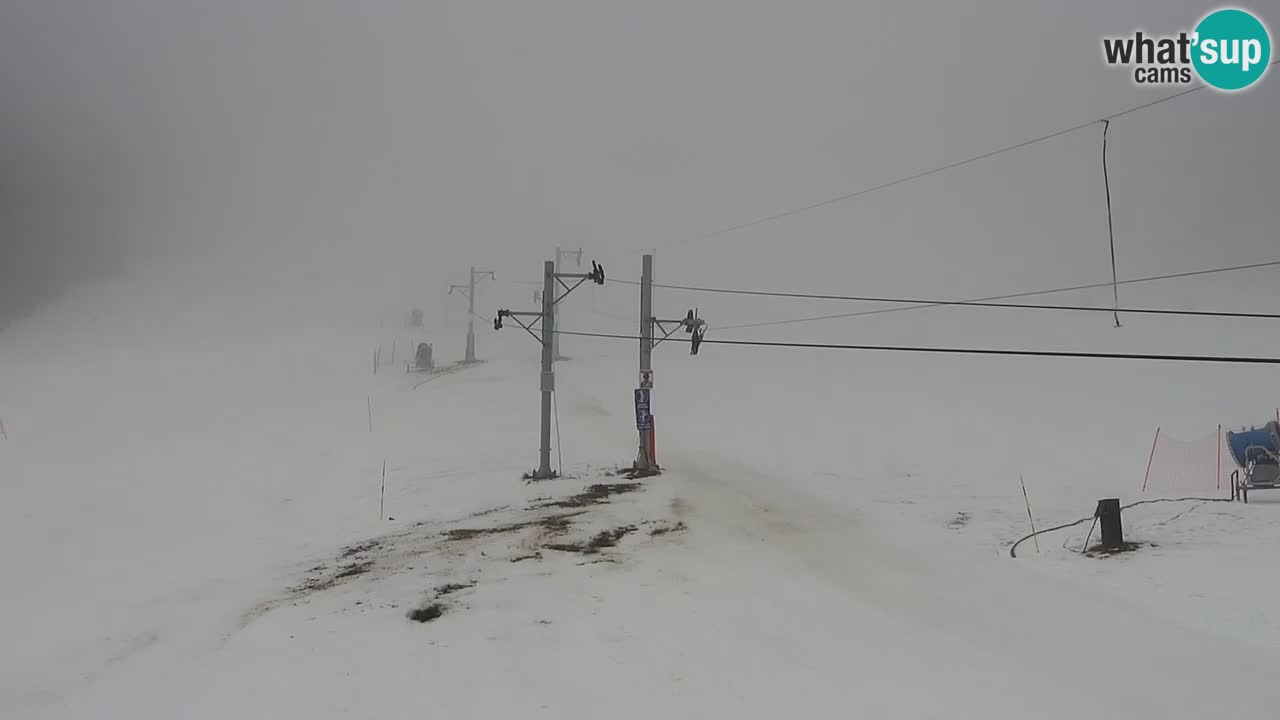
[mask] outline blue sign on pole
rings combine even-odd
[[[650,389],[639,388],[635,390],[635,408],[637,429],[641,431],[647,431],[650,427],[651,408],[650,403]]]

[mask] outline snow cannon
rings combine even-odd
[[[1235,481],[1235,488],[1247,503],[1247,491],[1253,489],[1272,489],[1280,487],[1280,423],[1272,421],[1261,427],[1255,427],[1245,430],[1225,432],[1228,450],[1244,477]]]
[[[415,369],[422,371],[429,371],[434,370],[432,346],[426,343],[419,343],[417,347],[415,358]]]
[[[1226,438],[1229,450],[1237,465],[1242,469],[1253,463],[1261,464],[1266,463],[1276,465],[1280,456],[1280,426],[1274,420],[1259,428],[1237,431],[1227,431]]]

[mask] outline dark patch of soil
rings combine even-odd
[[[343,550],[339,557],[342,558],[349,558],[359,554],[367,553],[380,547],[382,542],[376,539],[349,546]]]
[[[542,560],[542,556],[540,552],[533,552],[535,553],[524,555],[511,557],[509,562],[515,563],[527,560]]]
[[[615,547],[622,538],[635,530],[636,526],[623,526],[614,529],[600,532],[588,541],[576,543],[556,543],[544,545],[546,549],[568,552],[575,552],[585,555],[592,555],[597,554],[603,549]]]
[[[502,526],[493,528],[462,528],[450,530],[445,532],[447,539],[451,541],[458,541],[469,540],[480,536],[514,531],[520,528],[512,526]]]
[[[545,530],[554,534],[559,534],[568,530],[571,526],[570,519],[582,513],[565,514],[547,516],[537,523]]]
[[[1136,551],[1144,547],[1156,547],[1156,543],[1142,543],[1126,542],[1119,548],[1103,548],[1100,543],[1087,550],[1085,554],[1089,557],[1107,557]]]
[[[560,508],[580,508],[607,502],[611,496],[633,492],[641,488],[641,483],[619,483],[607,484],[597,483],[589,486],[578,494],[556,501],[547,502],[533,506],[529,509]]]
[[[616,546],[621,539],[628,534],[637,529],[633,526],[625,526],[602,532],[596,535],[589,544],[589,548],[597,551],[600,549],[612,547]]]
[[[581,566],[595,564],[619,564],[619,561],[615,558],[605,556],[601,556],[596,558],[577,563],[578,566]]]
[[[958,512],[954,518],[948,523],[948,527],[955,529],[959,529],[965,527],[971,518],[970,512]]]
[[[298,585],[289,589],[290,594],[304,595],[329,589],[345,579],[363,574],[369,571],[373,565],[373,561],[362,561],[341,566],[330,576],[316,575],[317,571],[322,573],[325,567],[321,566],[312,571],[312,575]]]
[[[651,537],[655,537],[665,535],[674,532],[680,532],[687,529],[686,525],[682,520],[672,525],[664,525],[653,528],[649,533]]]
[[[423,623],[434,621],[443,615],[447,607],[440,603],[431,603],[412,610],[408,614],[408,618],[416,622]]]
[[[473,582],[462,584],[456,583],[443,585],[435,589],[435,597],[439,598],[458,591],[474,587],[476,583],[473,580]]]
[[[366,573],[370,570],[373,564],[370,560],[354,563],[343,566],[334,574],[333,579],[337,580]]]
[[[533,527],[540,527],[553,532],[562,532],[569,527],[571,518],[582,513],[568,513],[564,514],[551,515],[538,519],[485,528],[461,528],[445,531],[446,538],[451,541],[461,541],[473,539],[477,537],[515,532]]]

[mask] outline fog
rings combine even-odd
[[[475,265],[498,271],[502,290],[484,304],[521,300],[555,245],[584,248],[619,278],[639,276],[639,250],[657,248],[660,279],[703,284],[927,296],[992,293],[1107,279],[1110,275],[1100,164],[1101,125],[872,195],[715,237],[717,230],[901,177],[1132,107],[1171,92],[1134,86],[1127,72],[1102,65],[1100,36],[1132,31],[1171,32],[1191,26],[1208,7],[1190,0],[1075,4],[1004,0],[934,4],[803,2],[448,2],[301,0],[7,0],[0,8],[0,324],[25,315],[82,282],[134,275],[201,279],[217,292],[323,306],[432,306]],[[1275,229],[1280,92],[1274,75],[1246,94],[1231,96],[1205,91],[1117,120],[1111,128],[1111,164],[1119,273],[1129,276],[1271,259],[1280,248]],[[721,325],[831,309],[708,300]],[[1185,299],[1202,305],[1231,302],[1238,285],[1233,279]],[[849,323],[795,329],[795,333],[848,333]],[[1252,4],[1264,18],[1280,18],[1280,1]],[[634,288],[614,288],[618,309],[631,308]]]

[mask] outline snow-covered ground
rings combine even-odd
[[[1234,390],[1273,381],[1262,368],[785,351],[707,345],[696,358],[678,344],[658,348],[655,398],[661,475],[630,487],[610,472],[634,457],[635,347],[628,342],[566,337],[556,400],[564,478],[536,484],[520,480],[537,463],[537,347],[522,331],[478,327],[483,363],[423,381],[403,371],[414,341],[429,339],[440,363],[460,357],[462,339],[433,329],[417,334],[356,317],[298,323],[242,313],[224,324],[158,303],[142,290],[86,289],[0,335],[0,539],[5,547],[0,598],[0,716],[17,718],[776,717],[1272,717],[1280,699],[1273,675],[1280,630],[1269,605],[1280,589],[1271,561],[1280,533],[1280,496],[1250,503],[1155,503],[1126,512],[1127,538],[1150,545],[1109,559],[1078,555],[1088,524],[1023,544],[1010,560],[1007,545],[1028,532],[1020,474],[1041,528],[1085,517],[1102,496],[1137,501],[1154,427],[1193,437],[1216,426],[1264,421],[1275,403]],[[1099,349],[1115,343],[1171,342],[1157,323],[1134,321],[1120,342],[1104,320],[1055,324],[1056,332]],[[568,316],[582,329],[616,328],[622,305]],[[441,615],[423,623],[408,617],[435,604]],[[388,363],[372,374],[376,346]]]

